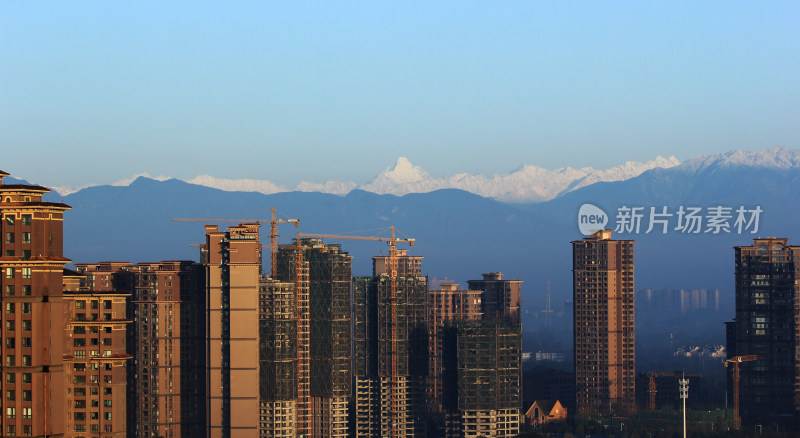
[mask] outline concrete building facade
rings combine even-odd
[[[575,363],[577,416],[588,416],[630,413],[635,407],[634,293],[634,242],[630,240],[611,240],[611,230],[601,230],[582,240],[573,242],[574,357]]]

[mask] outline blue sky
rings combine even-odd
[[[800,2],[538,2],[534,1],[340,2],[275,1],[271,2],[7,2],[0,3],[0,168],[40,184],[69,185],[111,182],[141,172],[187,178],[203,173],[219,177],[267,179],[290,186],[302,181],[349,180],[363,184],[403,155],[435,176],[464,172],[488,174],[509,172],[525,163],[550,168],[566,166],[609,167],[628,160],[649,160],[659,154],[685,159],[695,155],[774,146],[800,147]]]

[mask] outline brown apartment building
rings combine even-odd
[[[205,373],[205,332],[204,319],[205,294],[203,265],[189,261],[163,261],[154,263],[104,262],[75,264],[82,277],[83,288],[93,290],[97,293],[124,292],[128,294],[126,315],[134,321],[128,326],[127,350],[134,358],[127,363],[127,437],[166,437],[197,436],[205,434],[205,386],[203,377]]]
[[[2,304],[2,358],[0,364],[2,391],[0,398],[0,434],[20,436],[62,436],[65,432],[65,376],[63,362],[64,316],[63,285],[63,268],[70,261],[63,257],[63,216],[69,205],[42,201],[49,189],[33,185],[4,184],[3,180],[9,173],[0,171],[0,300]]]
[[[126,365],[132,357],[126,352],[126,329],[130,321],[126,316],[126,303],[129,293],[114,291],[98,292],[79,287],[79,281],[69,281],[83,276],[76,272],[65,271],[64,301],[66,328],[63,336],[65,348],[64,360],[66,379],[66,437],[127,437],[126,399],[127,382]]]
[[[129,348],[135,357],[129,381],[130,406],[132,410],[129,437],[171,437],[202,436],[205,432],[204,424],[205,420],[205,333],[204,329],[205,305],[204,272],[203,265],[190,261],[162,261],[153,263],[139,263],[131,267],[134,285],[133,292],[129,305],[129,313],[133,315]]]
[[[208,438],[255,437],[260,436],[259,364],[259,285],[261,270],[261,250],[258,224],[243,224],[229,227],[227,231],[220,231],[217,225],[205,225],[206,242],[201,251],[206,275],[206,381],[207,401],[206,405],[207,433]]]
[[[574,356],[575,363],[577,416],[588,416],[629,413],[635,406],[634,296],[634,240],[611,240],[611,230],[601,230],[582,240],[573,242]]]

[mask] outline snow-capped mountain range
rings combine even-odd
[[[208,175],[199,175],[184,182],[229,191],[254,192],[267,194],[296,191],[345,195],[355,189],[381,194],[391,194],[400,196],[411,193],[426,193],[441,189],[460,189],[485,197],[507,202],[526,203],[547,201],[580,188],[599,182],[626,181],[654,168],[677,168],[689,172],[696,172],[711,167],[717,168],[747,166],[783,169],[800,167],[800,151],[777,146],[757,151],[733,151],[722,154],[696,156],[682,163],[673,156],[666,158],[659,156],[648,162],[629,162],[606,169],[595,169],[591,167],[577,168],[566,167],[552,170],[532,165],[524,165],[509,173],[490,176],[462,173],[439,178],[432,176],[419,166],[414,165],[406,157],[400,157],[393,166],[387,168],[368,183],[361,185],[353,182],[332,180],[321,183],[303,181],[295,187],[285,187],[267,180],[218,178]],[[140,176],[161,181],[171,179],[165,176],[151,176],[147,174],[138,174],[133,177],[115,182],[113,186],[126,186]],[[52,187],[63,196],[76,192],[85,187]]]

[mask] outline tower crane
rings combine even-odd
[[[271,207],[271,219],[226,219],[204,218],[173,218],[172,222],[222,222],[245,223],[270,223],[271,269],[271,277],[275,278],[277,271],[277,257],[278,224],[283,224],[292,223],[296,228],[299,224],[299,219],[276,219],[275,207]]]
[[[757,355],[744,355],[740,356],[736,356],[722,361],[727,368],[731,364],[733,368],[733,385],[734,419],[734,429],[739,430],[741,427],[739,391],[740,377],[740,363],[745,362],[755,361],[758,359]]]
[[[350,235],[322,234],[297,233],[297,254],[300,254],[296,263],[297,273],[295,278],[300,279],[300,272],[302,261],[302,248],[300,242],[302,237],[311,238],[345,239],[352,240],[367,240],[385,242],[389,245],[389,265],[390,289],[389,303],[390,307],[390,361],[391,365],[390,386],[390,412],[391,438],[398,437],[397,428],[397,423],[394,418],[397,412],[397,374],[398,370],[397,363],[397,331],[396,298],[396,280],[398,267],[397,254],[398,256],[397,243],[406,243],[414,247],[415,238],[396,238],[395,233],[395,227],[390,226],[391,237],[354,236]]]

